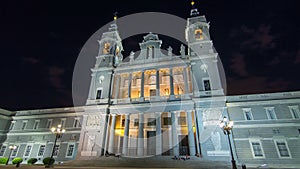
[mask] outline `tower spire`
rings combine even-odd
[[[117,18],[118,20],[117,14],[118,14],[117,10],[114,14],[114,17],[113,18],[116,23]]]
[[[195,17],[193,16],[198,16],[199,14],[198,9],[194,7],[195,3],[194,0],[192,0],[191,3],[192,8],[190,14],[190,16]]]

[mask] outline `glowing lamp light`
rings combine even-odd
[[[10,151],[11,150],[14,150],[18,147],[14,145],[15,146],[9,146]]]
[[[192,0],[191,5],[194,6],[195,2],[193,1]]]
[[[53,132],[55,132],[56,128],[54,127],[52,127],[51,130]]]

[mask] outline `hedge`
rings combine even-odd
[[[53,157],[52,160],[50,157],[47,157],[43,159],[43,164],[46,165],[50,164],[54,164],[55,160]],[[50,158],[51,160],[50,162]]]
[[[15,164],[22,163],[23,159],[19,157],[17,157],[12,160],[12,164]]]
[[[37,158],[30,158],[27,162],[27,164],[34,164],[38,161]]]
[[[0,164],[6,164],[6,163],[8,159],[7,157],[1,157],[0,160]]]

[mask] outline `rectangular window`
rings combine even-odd
[[[66,158],[67,157],[72,157],[74,152],[75,144],[69,144],[67,150]]]
[[[252,149],[254,157],[264,157],[263,151],[261,146],[260,142],[256,141],[252,141],[254,142],[251,142]]]
[[[121,124],[122,127],[125,127],[125,119],[122,119]]]
[[[102,89],[97,89],[96,99],[101,99],[102,93]]]
[[[53,156],[57,156],[59,152],[59,149],[60,145],[58,144],[56,144],[53,152]]]
[[[273,129],[273,134],[279,134],[280,133],[279,129]]]
[[[268,119],[272,120],[277,119],[274,108],[266,108],[266,111]]]
[[[41,157],[44,155],[45,149],[45,145],[40,145],[38,153],[38,156]]]
[[[60,123],[63,129],[65,126],[66,119],[61,119],[61,123]]]
[[[80,123],[78,118],[75,118],[73,126],[73,128],[79,128],[80,127]]]
[[[244,115],[246,120],[253,120],[253,116],[251,110],[251,109],[246,108],[248,109],[243,109]]]
[[[28,157],[30,154],[32,147],[32,145],[27,145],[27,146],[24,153],[24,157]]]
[[[11,157],[13,157],[17,156],[18,151],[19,147],[20,146],[16,145],[16,149],[13,150],[11,154]]]
[[[156,119],[154,118],[148,118],[147,121],[147,126],[156,126]]]
[[[186,125],[187,124],[186,121],[186,117],[178,117],[178,125]]]
[[[289,151],[285,141],[276,141],[276,144],[278,152],[281,158],[282,157],[290,157]]]
[[[172,122],[171,117],[164,117],[163,119],[164,125],[172,125]]]
[[[72,134],[70,138],[70,140],[76,140],[76,135],[74,134]]]
[[[11,124],[9,130],[13,130],[15,123],[15,121],[11,121]]]
[[[206,79],[204,81],[203,79],[204,90],[206,91],[210,91],[211,89],[210,80]]]
[[[139,126],[139,119],[134,119],[134,124],[135,128],[137,126]]]
[[[125,78],[123,87],[128,87],[129,85],[129,81],[130,80],[126,79]]]
[[[21,128],[21,130],[25,130],[25,129],[27,125],[27,121],[23,121]]]
[[[40,121],[38,120],[36,120],[33,127],[34,130],[37,130],[39,126]]]
[[[47,123],[46,128],[49,128],[50,129],[52,125],[52,121],[54,121],[52,119],[48,119]]]
[[[294,119],[299,119],[300,118],[299,113],[300,115],[298,106],[291,106],[289,107],[291,112]]]
[[[7,146],[6,145],[2,145],[0,151],[0,156],[4,156],[4,154],[6,150]]]

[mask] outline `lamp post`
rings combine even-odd
[[[64,132],[65,134],[65,129],[62,129],[62,125],[60,123],[57,127],[56,129],[56,127],[52,127],[51,130],[52,133],[55,134],[55,139],[51,155],[50,160],[47,166],[45,167],[48,168],[53,167],[52,159],[53,157],[56,145],[57,139],[61,137]]]
[[[220,126],[223,130],[224,134],[228,136],[228,140],[230,149],[231,156],[232,160],[231,158],[232,165],[232,169],[237,169],[236,164],[236,162],[234,158],[231,144],[230,137],[231,136],[229,136],[233,127],[233,121],[229,121],[227,117],[225,115],[223,119],[220,123]]]
[[[6,160],[6,164],[7,166],[10,159],[11,155],[13,151],[14,150],[18,147],[14,145],[10,145],[9,147],[10,151],[8,158],[7,162]]]

